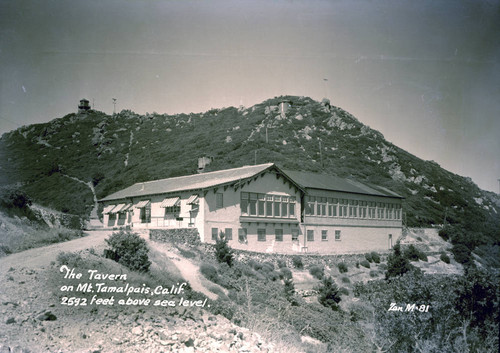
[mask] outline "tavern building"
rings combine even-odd
[[[257,252],[337,254],[389,250],[402,233],[402,197],[386,188],[368,185],[352,180],[322,174],[284,170],[272,163],[257,165],[138,183],[99,200],[103,205],[103,225],[108,228],[155,229],[197,228],[201,242],[214,243],[218,235],[223,232],[232,248]]]

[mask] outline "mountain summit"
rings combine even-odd
[[[485,234],[498,241],[500,202],[498,195],[482,190],[468,178],[462,177],[445,170],[433,161],[424,161],[385,140],[382,134],[363,124],[351,114],[325,100],[318,102],[307,97],[284,96],[272,98],[251,107],[212,109],[204,113],[167,115],[154,113],[142,115],[126,110],[111,116],[98,111],[88,110],[72,113],[48,123],[26,126],[5,134],[0,138],[0,182],[4,185],[16,184],[37,202],[64,212],[88,217],[95,206],[95,198],[101,198],[135,183],[197,173],[199,157],[210,162],[204,169],[208,171],[272,162],[285,169],[314,172],[346,177],[387,188],[405,197],[403,222],[408,226],[429,226],[447,224],[459,224],[468,229]]]

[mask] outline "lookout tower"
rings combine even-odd
[[[279,110],[282,116],[283,115],[290,109],[292,105],[292,102],[288,100],[284,100],[279,103]]]
[[[84,113],[90,109],[89,101],[86,99],[81,99],[79,104],[78,107],[78,113]]]

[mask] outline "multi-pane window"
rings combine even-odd
[[[367,216],[367,202],[365,201],[360,201],[359,217],[360,216],[362,218],[366,218]]]
[[[257,230],[257,236],[258,234],[257,240],[260,241],[266,241],[266,229],[264,228],[260,228],[258,229]]]
[[[168,215],[178,215],[180,212],[180,205],[174,206],[176,205],[169,207],[165,207],[165,218]]]
[[[223,194],[221,193],[216,193],[216,209],[224,208],[223,207]]]
[[[273,215],[273,196],[271,195],[266,195],[266,216],[272,217]]]
[[[242,216],[276,217],[284,218],[295,217],[296,215],[296,197],[266,194],[261,194],[245,192],[241,192],[241,200],[240,207]]]
[[[239,242],[247,243],[247,229],[245,228],[239,228],[238,231],[238,238]]]
[[[349,217],[357,217],[358,203],[358,201],[356,200],[350,200],[348,201],[349,205]]]
[[[263,194],[258,194],[257,197],[257,202],[258,216],[265,216],[265,195]]]
[[[289,215],[290,217],[294,217],[295,215],[295,197],[290,197],[289,200]]]
[[[241,192],[241,198],[240,202],[241,214],[244,215],[248,215],[249,201],[249,194],[246,192]]]
[[[315,213],[315,204],[316,198],[313,196],[307,196],[306,200],[307,199],[305,207],[305,211],[306,215],[314,215]]]
[[[339,217],[347,217],[348,215],[348,205],[347,207],[348,201],[345,199],[340,199],[339,202]]]
[[[338,203],[338,199],[334,198],[328,198],[328,216],[333,217],[337,217],[337,211]]]
[[[150,223],[151,221],[151,208],[150,203],[148,206],[140,208],[140,215],[141,223]]]
[[[281,202],[282,200],[281,207],[281,217],[287,217],[288,215],[288,197],[284,196],[283,195]]]
[[[317,197],[317,210],[316,215],[321,216],[326,216],[327,197]]]
[[[211,236],[212,240],[215,240],[213,241],[217,240],[218,234],[218,228],[211,228],[212,235]]]
[[[321,233],[322,239],[321,237],[322,241],[327,241],[328,239],[328,234],[327,230],[322,230],[322,235]]]
[[[279,196],[274,196],[274,217],[280,217],[281,211],[280,213],[281,207],[281,197]]]
[[[307,241],[314,241],[314,230],[307,230]]]
[[[275,230],[275,240],[277,241],[281,241],[279,242],[283,241],[283,229],[277,228]]]
[[[341,239],[341,232],[340,230],[336,230],[335,233],[335,239],[336,241],[340,241]]]
[[[299,234],[299,230],[297,229],[292,229],[292,241],[298,241]]]
[[[232,228],[225,228],[224,235],[225,233],[225,239],[230,240],[234,239],[233,238],[232,233]]]
[[[249,207],[250,209],[249,214],[252,216],[256,216],[257,214],[257,194],[253,193],[250,193],[249,196]]]

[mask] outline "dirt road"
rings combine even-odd
[[[82,250],[94,247],[97,249],[105,247],[105,240],[111,233],[111,231],[88,231],[88,236],[66,242],[51,245],[40,248],[36,248],[10,255],[6,257],[0,258],[0,273],[5,273],[11,268],[22,267],[32,269],[38,269],[49,266],[51,262],[55,260],[59,252],[70,252]]]

